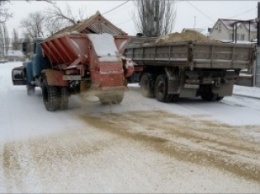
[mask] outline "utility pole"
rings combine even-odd
[[[257,45],[256,58],[256,62],[253,75],[254,79],[253,81],[253,85],[257,87],[260,87],[260,2],[258,2],[258,9],[257,7],[258,12],[257,19],[256,18],[257,24]]]
[[[196,25],[196,16],[194,16],[194,24],[193,28],[195,31]]]
[[[260,20],[259,22],[260,18],[260,2],[258,2],[258,6],[257,11],[258,9],[257,22],[257,46],[260,47]]]

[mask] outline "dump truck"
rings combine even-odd
[[[34,94],[35,87],[40,87],[42,91],[43,101],[45,106],[48,111],[54,111],[68,108],[69,96],[73,94],[77,94],[84,99],[91,95],[97,96],[102,104],[119,104],[123,99],[127,84],[126,78],[130,76],[133,72],[133,66],[131,61],[122,55],[129,40],[129,36],[125,32],[118,28],[97,12],[96,14],[76,24],[64,28],[49,37],[45,39],[41,38],[36,38],[33,45],[33,54],[30,60],[23,63],[23,66],[17,67],[12,70],[12,79],[14,85],[26,85],[28,95]],[[25,41],[23,44],[23,51],[26,53],[31,44]]]
[[[131,62],[122,56],[118,49],[120,43],[126,39],[120,37],[118,38],[106,33],[100,34],[91,34],[69,33],[58,37],[50,38],[46,40],[38,38],[34,44],[34,53],[31,60],[22,64],[23,66],[12,69],[12,77],[14,85],[26,85],[28,96],[34,93],[35,87],[39,86],[42,90],[43,100],[46,110],[53,111],[60,109],[67,109],[70,94],[79,94],[82,96],[91,94],[97,96],[100,100],[102,104],[118,104],[123,100],[124,92],[127,86],[126,77],[130,76],[133,71],[133,67]]]
[[[247,69],[252,65],[255,58],[255,46],[251,45],[224,43],[213,41],[204,42],[188,40],[190,41],[181,41],[161,43],[151,42],[144,44],[138,43],[140,44],[129,44],[128,48],[125,51],[125,56],[132,59],[135,63],[135,71],[129,80],[139,82],[143,96],[148,97],[154,97],[159,101],[163,102],[176,101],[180,98],[191,98],[200,96],[204,101],[212,101],[221,100],[226,96],[232,95],[234,84],[239,75],[239,72],[243,69]]]

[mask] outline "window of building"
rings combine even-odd
[[[219,34],[221,31],[222,26],[221,23],[218,23],[215,27],[215,29]]]
[[[221,29],[222,27],[220,22],[218,25],[218,32],[221,33]]]

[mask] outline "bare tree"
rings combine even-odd
[[[65,12],[59,7],[55,5],[54,6],[52,9],[48,9],[47,14],[48,12],[48,17],[52,19],[55,19],[57,21],[62,21],[60,20],[64,21],[64,20],[71,24],[76,24],[77,22],[77,20],[75,16],[73,15],[71,10],[67,4],[66,12]]]
[[[21,27],[25,30],[29,37],[34,38],[44,36],[44,25],[45,17],[42,13],[38,12],[33,12],[35,13],[30,13],[29,16],[21,21]]]
[[[0,26],[0,52],[2,57],[5,57],[7,55],[9,48],[10,41],[9,36],[5,23],[1,23]]]
[[[46,32],[47,34],[45,35],[49,36],[53,35],[56,32],[68,25],[67,22],[60,20],[55,20],[55,18],[46,18],[45,25]]]
[[[78,15],[76,15],[72,14],[72,11],[68,5],[67,4],[65,12],[64,10],[63,10],[59,7],[55,5],[52,6],[54,7],[47,10],[48,18],[53,19],[55,19],[57,21],[67,22],[67,24],[72,24],[72,25],[77,23],[78,21],[83,19],[85,14],[85,10],[80,9],[78,12]]]
[[[46,28],[49,34],[51,35],[64,27],[69,25],[73,25],[77,23],[84,18],[85,14],[85,10],[82,9],[78,10],[78,14],[76,15],[72,13],[72,11],[68,5],[66,6],[66,10],[63,10],[59,7],[55,5],[53,5],[53,7],[48,9],[46,12]]]
[[[176,16],[174,7],[175,3],[174,0],[137,0],[136,4],[137,10],[137,17],[135,22],[137,27],[145,36],[150,37],[156,37],[170,33],[173,29],[174,24],[175,20],[175,16]]]
[[[6,26],[6,23],[3,23],[3,27],[4,37],[4,43],[5,45],[4,46],[6,55],[8,53],[10,46],[10,40],[8,30]]]
[[[29,14],[29,16],[25,18],[21,21],[21,26],[24,30],[24,34],[26,34],[31,38],[47,35],[45,36],[49,36],[53,34],[63,28],[69,25],[73,25],[77,23],[78,23],[78,21],[83,19],[85,12],[83,9],[79,10],[77,15],[73,15],[72,11],[68,5],[67,6],[66,10],[62,10],[59,6],[58,8],[54,3],[53,7],[49,9],[42,13],[38,12]]]
[[[4,43],[4,35],[2,25],[0,25],[0,58],[4,58],[5,54]]]
[[[12,37],[13,35],[12,48],[14,50],[19,50],[20,48],[20,42],[18,34],[16,30],[17,29],[13,29],[13,32]]]
[[[11,17],[12,17],[12,13],[9,12],[8,8],[6,8],[5,4],[9,2],[12,0],[0,0],[0,23],[4,23],[5,22]],[[36,1],[45,1],[45,2],[54,4],[52,0],[35,0]],[[34,1],[32,0],[26,0],[24,1],[29,2]]]
[[[13,15],[9,13],[7,8],[5,6],[6,3],[10,1],[4,0],[0,0],[0,23],[3,23],[7,21],[9,17],[10,19],[10,17]]]

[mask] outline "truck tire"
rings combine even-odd
[[[168,94],[168,89],[167,76],[164,74],[160,74],[162,75],[158,75],[155,82],[155,86],[154,88],[155,92],[155,96],[158,101],[163,102],[169,102],[172,98],[173,96]]]
[[[27,95],[30,96],[34,95],[35,93],[35,86],[31,84],[27,83],[26,85]]]
[[[144,73],[141,78],[140,81],[141,91],[143,96],[146,97],[150,98],[154,97],[154,81],[153,77],[151,73]]]
[[[69,92],[67,87],[60,87],[60,95],[59,108],[62,110],[66,110],[68,108],[69,98]]]
[[[42,84],[42,89],[43,101],[45,106],[48,111],[55,111],[59,109],[60,105],[59,100],[60,102],[60,95],[59,88],[56,86],[49,86],[46,80],[44,80]]]

